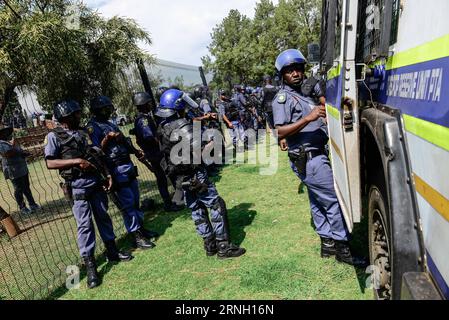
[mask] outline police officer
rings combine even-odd
[[[321,257],[329,257],[335,254],[338,261],[354,265],[365,265],[367,261],[351,255],[348,241],[349,235],[334,188],[332,171],[326,150],[326,145],[328,141],[327,128],[323,120],[326,116],[325,107],[320,105],[316,107],[312,99],[302,96],[301,87],[303,83],[306,60],[299,50],[290,49],[281,53],[277,58],[275,66],[282,78],[283,85],[273,101],[273,109],[274,123],[281,139],[286,138],[288,145],[292,168],[295,173],[307,186],[312,214],[317,233],[321,238]]]
[[[138,114],[134,124],[134,130],[137,143],[144,153],[147,160],[150,162],[152,171],[156,176],[159,192],[164,202],[164,211],[178,211],[184,208],[172,202],[168,189],[167,178],[160,164],[163,157],[163,154],[160,149],[159,142],[157,138],[157,129],[152,116],[150,113],[151,109],[151,98],[149,94],[145,92],[140,92],[133,95],[133,103],[137,108],[139,113]]]
[[[68,100],[57,103],[54,108],[54,116],[61,125],[50,132],[45,139],[45,157],[48,170],[59,170],[61,177],[65,179],[65,192],[73,202],[72,210],[77,224],[77,239],[81,257],[83,258],[87,269],[87,284],[89,288],[94,288],[100,284],[98,277],[94,255],[95,251],[95,230],[92,217],[95,221],[100,235],[106,247],[106,256],[108,260],[113,262],[128,261],[134,258],[129,254],[120,252],[117,248],[111,219],[107,213],[108,205],[108,198],[105,190],[112,187],[112,178],[103,162],[94,164],[86,160],[89,146],[89,139],[87,133],[80,128],[81,108],[76,101]],[[104,171],[104,176],[108,177],[103,182],[98,173]]]
[[[114,191],[119,201],[120,209],[123,214],[124,222],[127,232],[132,235],[134,246],[143,249],[151,249],[156,245],[149,240],[158,236],[158,234],[143,227],[144,215],[140,209],[139,188],[137,178],[137,170],[130,158],[130,153],[135,154],[139,160],[144,161],[145,156],[143,152],[134,148],[130,139],[125,137],[118,127],[109,121],[110,117],[114,110],[112,102],[107,96],[99,96],[91,100],[90,106],[90,110],[93,116],[89,121],[87,126],[87,130],[94,145],[102,149],[108,159],[108,164],[114,183]]]
[[[236,86],[234,89],[234,93],[228,101],[227,97],[223,97],[225,102],[224,107],[224,114],[229,122],[225,121],[229,129],[229,133],[231,137],[234,148],[236,149],[239,141],[243,142],[246,147],[247,139],[243,123],[245,110],[243,104],[244,102],[246,106],[246,100],[241,92],[241,86]]]
[[[265,75],[267,76],[264,76],[264,86],[262,90],[262,107],[264,111],[265,117],[267,121],[270,128],[270,129],[274,129],[273,115],[272,102],[278,91],[278,90],[272,83],[272,79],[269,75]]]
[[[200,164],[195,164],[195,160],[201,159],[202,146],[201,139],[194,138],[192,122],[188,121],[184,116],[185,110],[189,101],[184,92],[174,89],[166,91],[162,96],[156,115],[163,119],[159,126],[158,131],[165,158],[165,165],[168,175],[176,174],[183,182],[186,204],[192,211],[192,217],[199,235],[203,238],[205,251],[208,256],[216,255],[221,259],[236,257],[243,255],[246,250],[231,243],[229,229],[227,211],[224,200],[220,197],[214,185],[209,179],[206,171],[200,160]],[[180,142],[188,143],[190,152],[180,155],[181,159],[171,158],[172,150]],[[210,211],[211,219],[209,219],[208,210]]]
[[[210,103],[208,99],[208,88],[205,86],[196,86],[194,89],[192,100],[199,101],[199,107],[202,113],[204,114],[208,114],[212,113],[212,109],[210,105]]]

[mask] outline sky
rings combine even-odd
[[[210,33],[215,26],[223,20],[231,9],[237,9],[242,13],[252,18],[254,14],[254,8],[257,0],[129,0],[83,0],[83,2],[100,13],[107,18],[118,16],[132,18],[142,27],[150,33],[153,43],[150,47],[142,47],[157,58],[192,65],[201,65],[201,57],[208,54],[207,46],[211,43]],[[279,1],[273,0],[274,4]]]

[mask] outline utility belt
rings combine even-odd
[[[323,155],[328,156],[328,152],[326,146],[318,150],[312,150],[306,151],[310,146],[310,144],[304,144],[298,148],[289,150],[288,155],[290,160],[295,166],[299,174],[304,176],[307,174],[306,169],[307,162],[318,156]]]
[[[73,190],[71,181],[60,182],[60,186],[66,199],[71,202],[75,201],[86,200],[90,200],[92,196],[98,192],[103,191],[105,191],[104,190],[101,184],[98,184],[92,188],[88,188],[91,189],[91,190],[89,195],[83,194],[79,194],[73,195]]]

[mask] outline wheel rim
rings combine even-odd
[[[378,300],[385,300],[390,299],[392,294],[391,277],[391,270],[390,247],[389,239],[387,235],[386,225],[382,213],[377,207],[373,212],[373,228],[371,236],[371,244],[372,248],[371,252],[372,258],[371,260],[374,267],[373,273],[374,279],[374,291]]]

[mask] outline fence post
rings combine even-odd
[[[10,238],[14,238],[16,236],[21,232],[15,221],[13,219],[4,209],[0,207],[0,221],[4,228]]]

